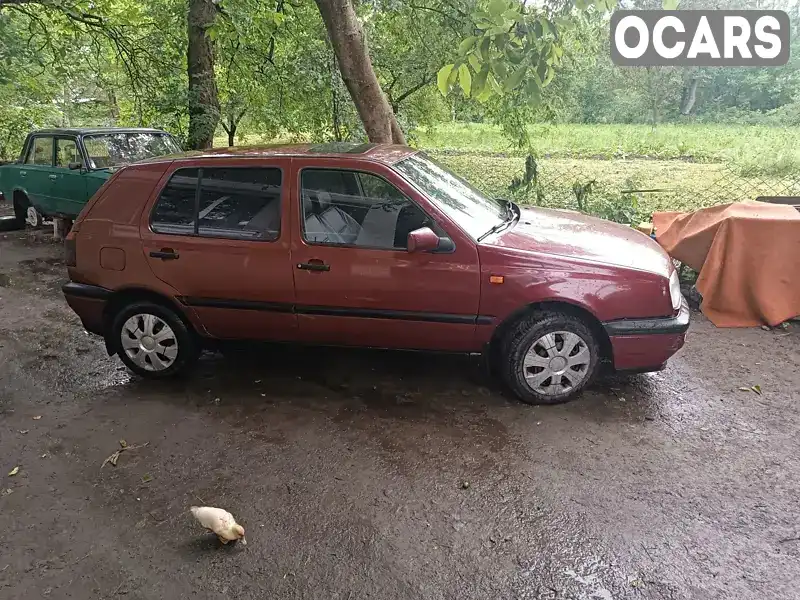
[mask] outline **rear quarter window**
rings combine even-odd
[[[151,229],[157,233],[249,240],[273,241],[280,236],[282,172],[278,167],[206,167],[201,169],[187,168],[176,170],[162,190],[151,215]]]

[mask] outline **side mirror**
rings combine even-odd
[[[67,167],[71,170],[81,170],[83,167],[83,163],[79,162],[70,162]]]
[[[440,238],[430,227],[425,227],[409,232],[407,240],[407,248],[409,253],[418,252],[425,252],[435,250],[439,247]]]

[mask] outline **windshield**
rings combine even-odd
[[[177,153],[181,151],[174,139],[168,133],[146,132],[119,132],[106,134],[84,136],[83,140],[89,159],[91,169],[100,169],[114,167],[151,157]]]
[[[506,220],[507,210],[501,201],[490,199],[461,178],[423,153],[418,153],[399,162],[393,166],[430,197],[437,206],[468,233],[473,239],[477,239],[493,227]]]

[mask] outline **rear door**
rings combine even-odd
[[[56,146],[54,170],[55,178],[51,178],[52,183],[50,192],[53,214],[73,218],[78,215],[87,200],[86,177],[82,169],[70,169],[69,166],[76,163],[85,164],[75,137],[57,137],[55,141]]]
[[[216,338],[294,340],[297,331],[296,318],[292,311],[294,300],[293,274],[290,262],[288,206],[289,196],[285,175],[288,160],[263,161],[204,160],[201,167],[175,163],[162,181],[162,187],[143,214],[141,228],[144,253],[154,274],[178,291],[180,300],[195,311],[207,331]]]
[[[55,177],[53,166],[55,145],[53,136],[42,135],[33,137],[29,143],[24,161],[19,170],[20,184],[25,191],[32,204],[43,214],[50,215],[53,205],[51,195],[52,184]]]

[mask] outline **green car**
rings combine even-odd
[[[74,220],[87,202],[117,168],[145,158],[181,152],[180,144],[169,134],[158,129],[87,128],[83,129],[51,129],[29,133],[18,161],[0,166],[0,191],[5,199],[13,204],[16,225],[22,227],[26,222],[33,226],[39,225],[42,218],[57,217]]]

